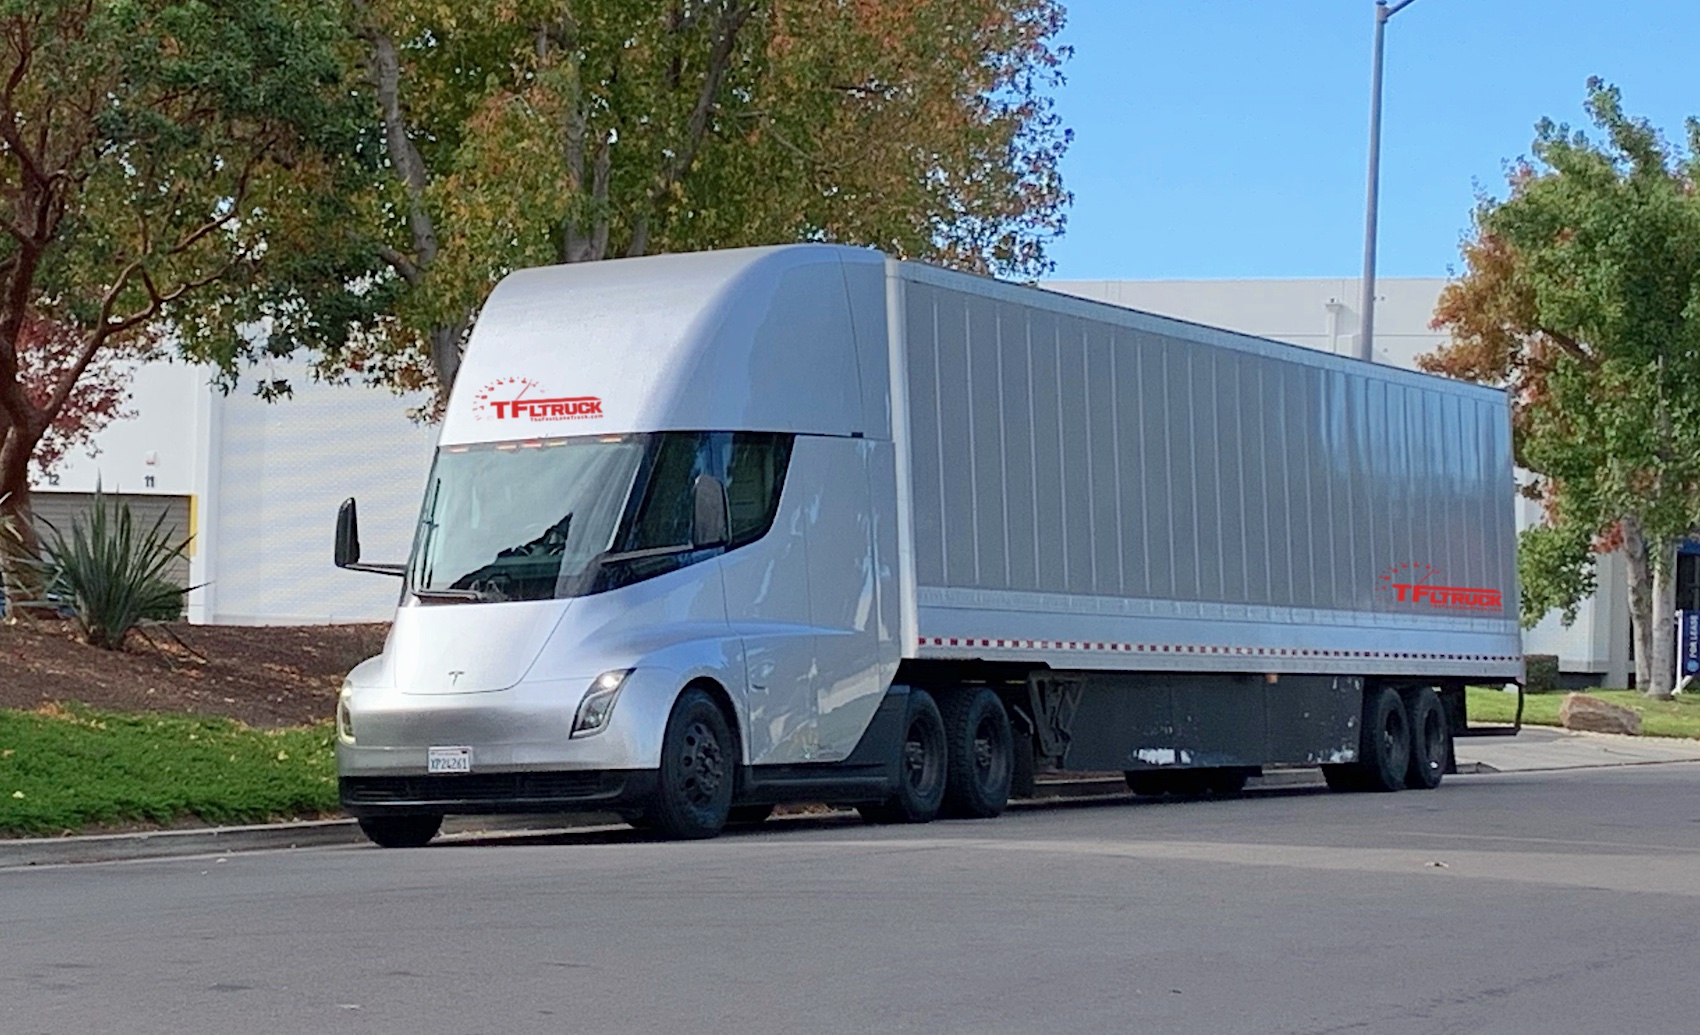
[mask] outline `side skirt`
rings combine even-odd
[[[886,800],[896,786],[902,734],[902,722],[907,708],[907,686],[891,686],[852,753],[841,761],[742,767],[739,776],[736,804],[783,804],[801,802],[866,803]]]

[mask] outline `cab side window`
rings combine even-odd
[[[694,504],[693,485],[698,474],[708,472],[710,459],[701,435],[690,433],[663,433],[655,446],[641,500],[623,550],[633,550],[688,546],[692,541]]]
[[[767,533],[775,518],[792,449],[793,436],[788,434],[764,433],[732,433],[726,464],[726,485],[730,519],[731,549],[755,542]]]

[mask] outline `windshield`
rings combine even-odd
[[[438,452],[427,486],[409,574],[411,589],[422,598],[498,601],[551,599],[559,595],[558,588],[582,575],[597,556],[610,549],[646,447],[641,439],[598,440],[581,438],[445,447]]]

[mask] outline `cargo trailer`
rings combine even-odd
[[[1467,727],[1464,683],[1521,680],[1509,416],[1502,392],[848,248],[803,244],[519,270],[497,285],[477,321],[445,413],[410,558],[402,565],[362,562],[353,500],[337,516],[336,563],[401,577],[400,602],[383,653],[350,673],[337,708],[342,804],[380,845],[424,844],[450,812],[612,811],[673,837],[704,837],[793,801],[852,804],[873,822],[995,816],[1042,771],[1120,771],[1138,793],[1232,792],[1264,767],[1319,766],[1336,789],[1433,788],[1451,765],[1451,739]]]

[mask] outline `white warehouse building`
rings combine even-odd
[[[390,579],[336,569],[330,561],[336,507],[347,496],[359,497],[363,551],[369,561],[405,558],[436,431],[408,419],[407,410],[417,402],[372,387],[315,383],[303,367],[281,366],[261,373],[291,380],[294,396],[276,403],[261,402],[245,385],[227,396],[211,385],[206,369],[162,360],[136,370],[130,418],[115,423],[97,436],[93,453],[68,457],[52,483],[36,486],[36,509],[58,522],[82,505],[98,484],[133,501],[144,514],[164,509],[193,536],[188,567],[190,621],[226,624],[298,624],[386,620],[395,603],[397,585]],[[1358,324],[1356,279],[1189,281],[1058,281],[1045,285],[1052,290],[1342,354],[1353,351]],[[1583,604],[1575,625],[1564,629],[1553,615],[1525,635],[1526,652],[1557,654],[1567,683],[1627,686],[1630,663],[1627,596],[1618,557],[1603,560],[1600,596]],[[1444,279],[1395,278],[1378,281],[1376,361],[1408,367],[1445,339],[1427,327]],[[1526,525],[1540,516],[1536,504],[1520,500],[1519,517]]]

